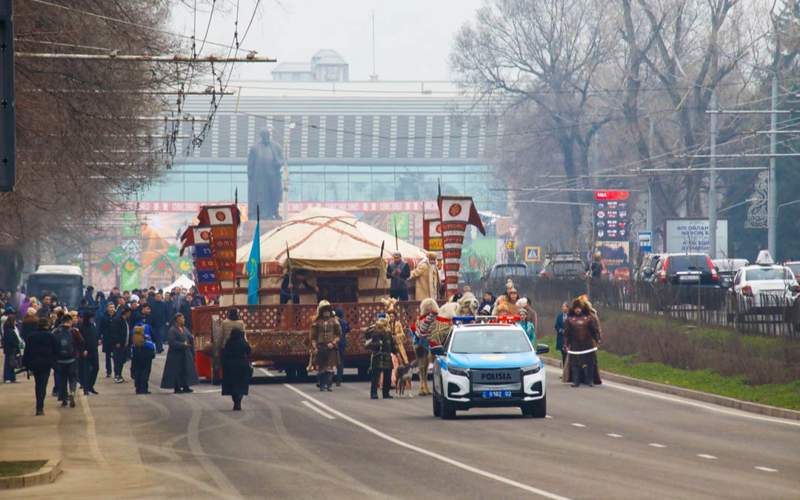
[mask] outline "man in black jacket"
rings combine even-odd
[[[99,339],[98,330],[94,320],[94,313],[90,310],[82,311],[82,322],[79,328],[85,344],[84,352],[79,365],[80,381],[85,395],[98,393],[94,388],[99,370],[99,356],[98,347]]]
[[[163,353],[163,345],[166,335],[166,327],[168,319],[168,308],[167,304],[163,299],[163,295],[160,291],[153,296],[153,300],[149,302],[151,307],[150,321],[152,341],[156,344],[157,353]]]
[[[44,415],[43,408],[50,371],[55,364],[57,348],[55,338],[50,331],[49,324],[49,318],[40,318],[38,324],[38,329],[28,337],[26,346],[23,357],[23,364],[28,370],[33,372],[35,381],[36,411],[37,416]]]
[[[409,297],[407,280],[409,279],[411,274],[409,265],[403,261],[400,252],[394,252],[393,256],[393,260],[387,267],[386,278],[390,280],[390,297],[402,301],[408,301]]]
[[[114,373],[115,383],[123,383],[122,373],[127,357],[127,350],[129,339],[130,330],[128,322],[132,311],[126,306],[121,306],[117,312],[111,322],[108,333],[109,341],[113,349]]]

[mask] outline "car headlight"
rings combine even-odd
[[[536,364],[538,365],[534,365],[522,368],[522,372],[523,376],[528,375],[535,374],[539,372],[541,368],[541,364]]]
[[[448,371],[453,375],[465,377],[468,377],[468,370],[459,368],[452,367],[448,366]]]

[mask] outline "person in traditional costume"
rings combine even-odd
[[[427,298],[437,299],[440,285],[439,274],[435,264],[436,255],[432,252],[428,252],[424,258],[419,262],[411,273],[410,280],[415,282],[415,300],[421,301]]]
[[[320,391],[332,392],[333,377],[338,363],[338,346],[341,336],[341,326],[334,316],[331,304],[326,300],[321,300],[318,305],[316,317],[311,327],[309,338],[311,349],[316,359],[316,365],[318,372],[318,379]]]
[[[419,372],[420,384],[419,396],[426,396],[432,394],[427,381],[428,367],[433,358],[429,349],[443,343],[452,326],[452,318],[447,318],[440,316],[440,311],[435,299],[424,299],[420,305],[420,314],[414,326],[415,336],[415,353]]]
[[[601,383],[597,361],[597,349],[602,340],[601,330],[597,313],[589,301],[587,295],[582,295],[574,300],[565,322],[564,333],[564,343],[567,354],[565,365],[564,382],[571,381],[573,387],[578,387],[582,382],[590,386]]]
[[[370,395],[371,399],[378,399],[378,388],[382,381],[382,395],[383,399],[393,399],[390,392],[391,388],[392,355],[398,351],[392,334],[390,322],[386,317],[382,317],[374,324],[369,327],[366,332],[365,344],[367,348],[371,353],[369,370],[371,382],[370,391]]]

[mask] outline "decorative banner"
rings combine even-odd
[[[104,274],[109,274],[113,272],[115,267],[115,263],[108,257],[105,257],[102,261],[98,263],[96,267]]]
[[[182,243],[181,254],[188,245],[193,245],[194,264],[198,289],[201,294],[208,296],[215,296],[221,293],[220,281],[234,281],[236,269],[237,230],[240,220],[240,213],[236,205],[221,205],[219,206],[202,206],[198,215],[200,225],[187,228],[181,237]]]
[[[125,259],[127,255],[125,249],[120,246],[117,246],[109,252],[107,258],[111,260],[115,265],[120,265]]]
[[[201,225],[209,225],[213,226],[226,225],[237,227],[239,225],[240,219],[239,208],[232,204],[231,205],[209,206],[203,206],[200,211],[198,218]]]
[[[134,259],[127,259],[121,266],[120,286],[122,290],[131,290],[140,288],[140,280],[139,265]]]
[[[171,245],[167,250],[166,255],[165,253],[166,258],[173,262],[173,263],[177,261],[179,257],[179,250],[176,245]]]
[[[437,218],[435,219],[427,219],[423,220],[423,248],[429,251],[441,252],[443,248],[441,220]]]
[[[184,258],[181,258],[178,264],[178,268],[180,272],[185,273],[192,271],[192,266],[191,262],[188,258],[182,257]]]
[[[461,257],[465,231],[468,224],[475,226],[485,236],[485,230],[479,215],[471,197],[447,196],[440,195],[437,200],[440,214],[442,233],[444,269],[447,296],[449,297],[457,293]]]
[[[405,240],[409,238],[409,214],[405,212],[391,214],[389,233],[393,234],[397,233],[398,238]]]
[[[749,198],[750,202],[747,208],[747,214],[744,227],[747,229],[759,229],[767,227],[767,218],[768,212],[767,208],[768,194],[768,172],[764,171],[759,173],[756,179],[754,191]]]

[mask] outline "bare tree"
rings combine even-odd
[[[464,87],[476,93],[480,99],[500,98],[509,110],[524,105],[534,105],[538,111],[534,114],[540,121],[529,128],[546,129],[558,145],[564,172],[567,176],[571,187],[586,186],[589,169],[589,152],[594,136],[612,118],[608,108],[595,92],[604,65],[609,59],[613,50],[605,2],[597,0],[488,0],[478,12],[475,22],[464,25],[457,35],[451,63]],[[581,225],[581,214],[578,205],[572,204],[570,214],[575,228]],[[532,158],[528,158],[529,175],[542,167]],[[568,198],[573,204],[578,201],[577,192],[569,191]]]

